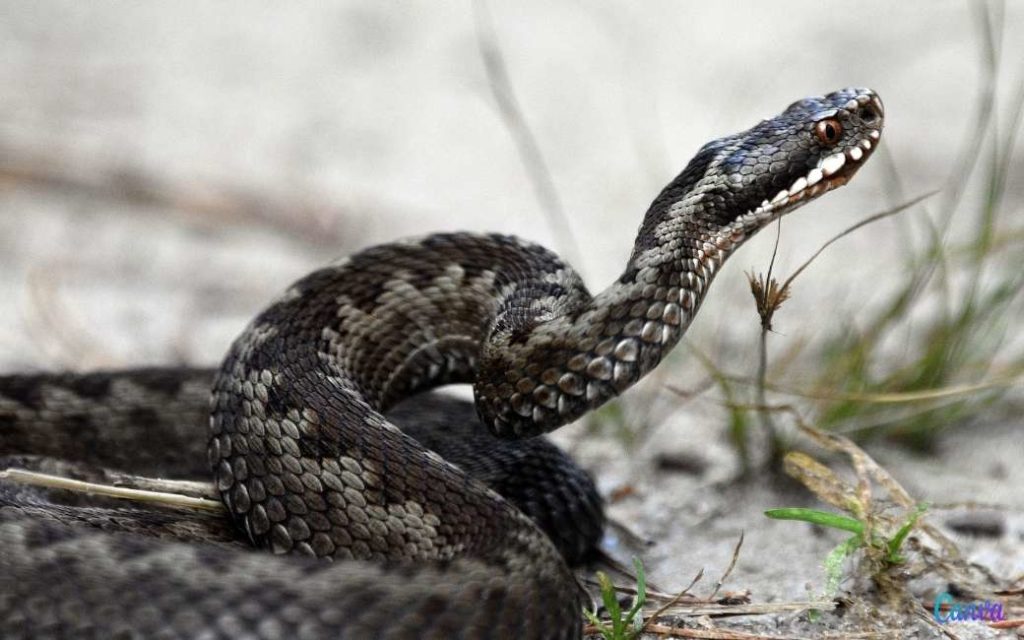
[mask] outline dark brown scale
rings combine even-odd
[[[798,102],[776,117],[706,145],[648,209],[624,272],[610,287],[592,296],[572,269],[546,249],[508,236],[454,233],[374,247],[298,281],[237,339],[213,380],[207,458],[235,531],[182,514],[154,516],[152,510],[77,503],[66,497],[0,483],[0,624],[40,637],[127,636],[287,637],[574,638],[581,634],[581,597],[567,563],[581,560],[599,540],[604,519],[600,499],[589,477],[544,439],[512,440],[549,432],[616,396],[654,368],[684,334],[721,264],[742,242],[782,214],[847,181],[876,147],[882,124],[882,105],[869,89],[848,89]],[[196,435],[212,374],[193,370],[179,377],[152,371],[75,377],[0,378],[0,453],[23,465],[61,456],[83,463],[69,471],[89,475],[104,467],[192,475],[202,457]],[[436,398],[393,406],[417,392],[450,382],[472,382],[482,430],[467,404]],[[310,558],[262,556],[238,545],[239,538],[273,551]],[[833,124],[826,146],[815,131],[825,119]],[[115,395],[121,406],[102,404]]]

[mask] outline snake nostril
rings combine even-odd
[[[872,104],[868,104],[861,107],[858,111],[858,115],[863,122],[869,124],[873,123],[878,120],[879,116],[878,110]]]

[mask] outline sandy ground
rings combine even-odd
[[[474,34],[474,7],[468,3],[297,2],[275,7],[245,3],[6,2],[0,2],[0,268],[0,370],[76,369],[175,362],[213,364],[253,313],[294,279],[336,255],[376,242],[438,230],[469,229],[516,233],[571,253],[549,224],[491,93]],[[884,148],[849,187],[786,219],[776,268],[787,274],[838,230],[903,198],[946,185],[977,116],[984,77],[975,9],[962,2],[760,3],[583,3],[525,1],[488,5],[518,100],[548,165],[582,255],[573,259],[595,289],[617,275],[630,250],[629,239],[649,201],[705,141],[749,126],[800,97],[850,85],[870,85],[883,96],[888,114]],[[634,449],[574,426],[559,436],[595,474],[612,503],[611,514],[641,536],[657,543],[641,552],[658,585],[677,589],[704,567],[703,594],[727,566],[740,531],[747,537],[739,560],[724,589],[751,591],[755,602],[808,600],[824,588],[820,562],[841,537],[802,525],[765,520],[764,508],[813,502],[805,492],[766,481],[735,484],[736,460],[726,441],[724,411],[716,402],[699,398],[672,412]],[[1005,578],[1024,575],[1024,446],[1019,413],[1005,409],[949,432],[927,458],[880,445],[870,451],[919,499],[943,505],[982,504],[972,512],[1001,523],[995,536],[957,536],[967,554]],[[932,211],[920,208],[847,237],[815,263],[778,317],[772,352],[783,353],[797,338],[813,343],[831,332],[830,313],[855,323],[883,299],[898,263]],[[774,233],[751,241],[727,266],[689,337],[728,371],[752,371],[759,328],[742,271],[767,269]],[[999,105],[1020,85],[1024,50],[1024,2],[1005,6]],[[796,613],[772,619],[770,632],[815,638],[844,624],[830,617],[817,628]],[[669,379],[684,386],[701,378],[693,358],[679,357]],[[654,462],[665,452],[689,455],[698,470],[670,471]],[[1020,214],[1024,181],[1010,180],[1007,215]],[[999,637],[975,623],[955,626],[961,638]],[[613,532],[607,543],[623,559],[637,550]],[[958,507],[935,510],[936,525],[967,515]],[[930,637],[937,631],[920,625],[891,637]],[[1020,139],[1010,176],[1023,175]]]

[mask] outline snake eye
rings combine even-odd
[[[815,126],[815,132],[821,143],[827,146],[833,146],[838,142],[842,132],[842,127],[839,121],[830,118],[818,122]]]

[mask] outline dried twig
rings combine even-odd
[[[723,583],[724,583],[735,567],[741,549],[744,541],[744,533],[741,532],[740,536],[734,548],[731,560],[726,570],[718,580],[715,585],[715,587],[708,599],[713,600],[720,590]]]
[[[705,572],[701,568],[698,572],[687,586],[666,602],[653,613],[649,616],[641,628],[641,633],[648,631],[650,627],[654,626],[656,620],[662,616],[667,611],[678,604],[681,600],[689,595],[689,591],[701,580]]]

